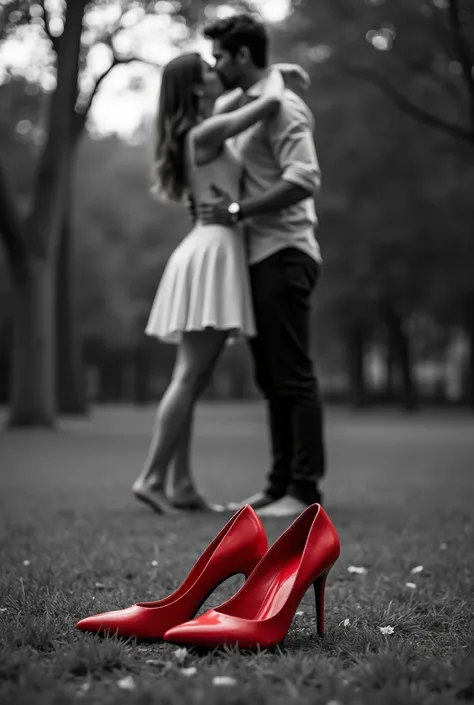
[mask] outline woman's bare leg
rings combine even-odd
[[[178,493],[187,493],[194,488],[191,467],[191,449],[194,415],[194,405],[193,409],[186,420],[177,442],[175,455],[172,460],[167,479],[167,493],[172,496]]]
[[[196,510],[216,512],[224,512],[226,506],[208,502],[201,496],[196,487],[192,473],[191,456],[191,445],[193,420],[194,412],[186,423],[177,443],[177,449],[168,473],[166,493],[175,508],[186,510]]]
[[[158,408],[152,439],[144,466],[133,486],[134,493],[137,498],[149,504],[159,513],[172,512],[173,509],[165,494],[165,483],[169,464],[177,449],[178,440],[186,426],[196,401],[203,389],[224,347],[229,332],[208,329],[185,333],[178,349],[176,363],[171,382],[166,391]]]

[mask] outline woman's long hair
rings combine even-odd
[[[188,53],[179,56],[168,63],[163,71],[156,125],[156,136],[154,154],[154,172],[155,182],[153,190],[161,199],[181,201],[185,188],[184,149],[185,138],[190,129],[196,125],[198,121],[199,97],[196,93],[196,87],[203,84],[203,61],[199,53]]]

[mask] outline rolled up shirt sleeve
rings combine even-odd
[[[296,96],[286,96],[279,110],[269,121],[269,138],[274,156],[281,169],[282,179],[302,187],[311,195],[319,191],[321,184],[321,172],[314,142],[312,124],[312,117],[306,105]]]

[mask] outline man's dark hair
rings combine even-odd
[[[246,46],[255,65],[259,68],[266,68],[267,64],[268,45],[269,41],[268,34],[265,26],[262,22],[251,15],[242,13],[223,19],[218,20],[207,25],[204,30],[204,36],[209,39],[219,41],[224,49],[228,51],[234,56],[241,47]]]

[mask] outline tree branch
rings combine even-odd
[[[463,76],[468,88],[470,103],[470,107],[472,126],[474,131],[474,78],[472,74],[472,60],[467,42],[464,36],[460,21],[458,0],[449,0],[449,13],[455,41],[458,54],[463,71]]]
[[[379,88],[391,101],[398,109],[416,119],[417,121],[449,134],[457,139],[465,140],[474,148],[474,129],[465,128],[443,119],[429,112],[412,102],[396,88],[386,81],[381,74],[374,70],[362,67],[355,67],[349,66],[336,59],[336,64],[346,73],[355,77],[365,80]]]
[[[85,104],[76,111],[73,128],[73,139],[74,143],[78,139],[84,128],[94,99],[97,94],[100,87],[103,82],[116,66],[129,64],[136,61],[142,63],[152,66],[159,69],[161,66],[152,62],[139,57],[134,56],[122,58],[115,55],[111,64],[98,78],[93,89],[89,95]]]
[[[12,268],[17,271],[25,264],[27,257],[27,248],[22,233],[22,226],[16,209],[2,168],[0,166],[0,238],[2,241],[9,261]]]
[[[0,10],[0,39],[3,39],[5,30],[8,24],[8,18],[10,14],[13,10],[18,10],[18,3],[16,0],[12,0],[2,6]]]
[[[45,0],[40,0],[39,4],[42,8],[44,20],[44,29],[46,34],[50,40],[54,51],[57,53],[58,51],[59,40],[60,38],[53,35],[50,30],[50,20],[49,13],[45,6]]]
[[[4,33],[6,26],[5,18],[6,16],[6,9],[2,9],[0,13],[0,39],[4,39]]]
[[[464,92],[459,91],[461,84],[458,86],[446,76],[436,71],[433,65],[429,66],[430,65],[412,63],[406,62],[406,68],[409,73],[414,73],[420,75],[426,75],[434,82],[446,90],[453,99],[458,101],[464,97]]]

